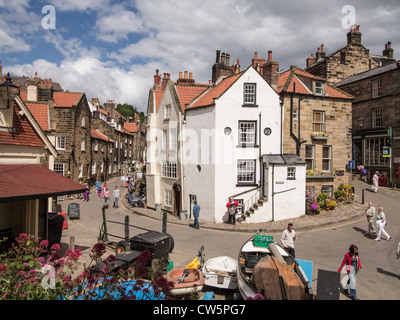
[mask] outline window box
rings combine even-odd
[[[334,179],[336,176],[336,174],[335,173],[327,172],[317,172],[309,169],[306,173],[306,178],[313,178],[317,179],[328,178]]]
[[[325,133],[320,133],[314,132],[311,134],[311,138],[317,140],[327,140],[329,139],[329,135]]]

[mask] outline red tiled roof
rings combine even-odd
[[[0,144],[12,145],[27,146],[44,147],[45,145],[43,141],[29,121],[26,116],[19,116],[20,107],[14,102],[13,127],[15,128],[15,132],[5,131],[0,131]]]
[[[95,139],[103,140],[104,141],[113,143],[114,142],[113,140],[109,138],[105,135],[101,133],[97,130],[91,130],[91,137]]]
[[[202,95],[199,99],[189,106],[188,105],[187,109],[191,109],[199,107],[214,105],[214,100],[218,98],[243,74],[243,72],[242,72],[235,75],[225,78],[219,83],[214,87],[212,87]]]
[[[24,102],[27,107],[32,114],[35,119],[36,120],[43,131],[48,131],[49,129],[49,120],[48,105],[44,103],[40,103]]]
[[[25,165],[21,164],[19,165],[0,165],[0,202],[17,200],[47,198],[50,196],[72,194],[84,192],[85,188],[81,185],[39,164],[29,164]]]
[[[326,79],[313,75],[297,67],[295,67],[284,72],[279,75],[278,88],[278,93],[281,93],[282,91],[289,92],[294,92],[294,82],[296,88],[295,90],[297,94],[314,95],[312,88],[308,88],[297,76],[297,75],[312,79],[326,80]],[[353,97],[339,89],[333,87],[326,83],[326,96],[332,98],[353,99]]]
[[[185,112],[186,106],[207,89],[211,86],[207,85],[182,85],[176,84],[175,86],[178,96],[179,101],[181,105],[182,111]]]
[[[160,89],[162,88],[157,88],[157,89],[152,92],[154,92],[156,108],[156,110],[157,112],[160,105],[164,92],[164,91]]]
[[[124,128],[130,132],[132,133],[136,133],[138,129],[137,126],[137,124],[135,123],[124,123]]]
[[[53,99],[55,104],[54,107],[71,107],[79,101],[77,100],[81,97],[82,93],[68,92],[54,92],[53,95]]]

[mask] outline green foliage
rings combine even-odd
[[[122,116],[126,117],[130,117],[134,118],[135,114],[138,114],[141,122],[143,123],[145,121],[146,117],[144,113],[143,112],[139,112],[134,106],[124,103],[125,104],[118,104],[116,108],[116,111],[120,113]]]

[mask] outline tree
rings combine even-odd
[[[146,117],[144,113],[143,112],[139,112],[135,107],[129,104],[123,103],[125,104],[118,104],[116,108],[116,111],[120,113],[122,116],[126,117],[130,117],[134,118],[136,113],[137,115],[138,113],[141,122],[143,123],[145,121]]]

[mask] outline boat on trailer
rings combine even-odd
[[[172,282],[174,285],[170,292],[173,296],[189,295],[193,293],[200,292],[202,291],[205,281],[203,273],[200,269],[194,268],[176,268],[178,269],[173,269],[167,273],[166,278],[167,280]]]
[[[267,300],[311,300],[315,299],[309,280],[299,264],[284,248],[271,239],[273,237],[267,236],[268,240],[263,243],[259,241],[261,234],[256,234],[244,243],[239,252],[237,270],[238,288],[243,299],[251,298],[260,293]]]
[[[238,261],[228,256],[221,256],[207,260],[203,267],[203,272],[205,280],[205,285],[218,288],[225,289],[233,290],[237,289],[237,269]]]

